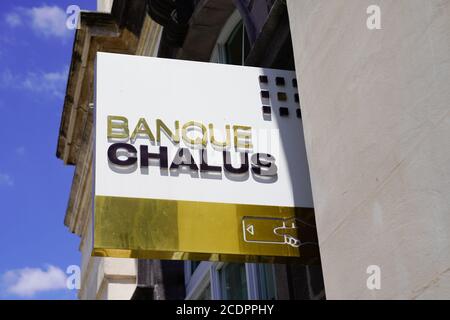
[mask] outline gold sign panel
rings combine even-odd
[[[313,209],[252,205],[166,200],[95,196],[94,234],[93,255],[103,257],[142,258],[177,260],[197,260],[251,262],[285,262],[290,259],[309,264],[317,261],[318,255],[317,239],[313,222]]]

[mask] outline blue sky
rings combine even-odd
[[[62,161],[56,158],[56,146],[74,34],[65,27],[66,9],[71,4],[79,5],[82,10],[95,10],[95,0],[75,1],[25,1],[1,0],[0,5],[0,130],[2,153],[0,160],[0,210],[2,224],[0,228],[0,299],[74,299],[77,291],[64,289],[65,272],[68,265],[80,264],[79,238],[68,231],[63,222],[73,174],[73,167],[63,165]]]

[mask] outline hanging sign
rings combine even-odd
[[[93,215],[94,221],[93,254],[101,256],[168,259],[190,259],[246,261],[266,261],[284,257],[303,258],[302,242],[315,230],[306,221],[312,217],[312,200],[295,72],[287,71],[102,53],[98,53],[96,65],[95,123],[95,174]]]

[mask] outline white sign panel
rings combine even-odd
[[[95,136],[95,196],[206,202],[216,203],[292,207],[312,207],[312,200],[295,72],[258,68],[102,53],[98,53],[96,71]]]

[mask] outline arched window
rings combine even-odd
[[[236,10],[230,17],[224,26],[218,38],[210,60],[211,62],[238,65],[244,65],[245,59],[248,55],[250,51],[250,43],[242,20],[238,11]]]

